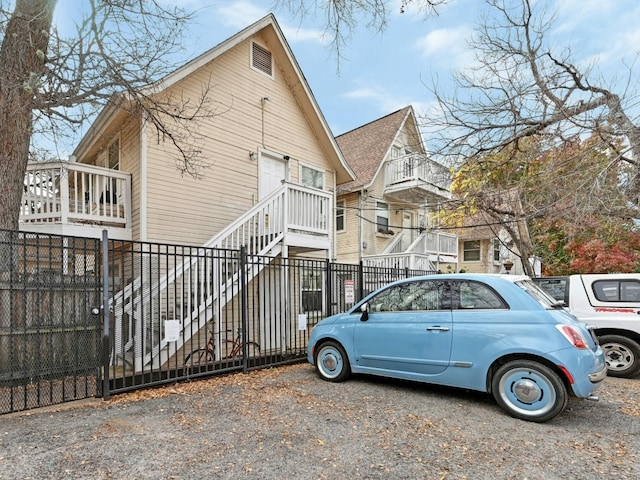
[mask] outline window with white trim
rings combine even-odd
[[[468,261],[480,261],[480,244],[481,244],[480,240],[472,240],[468,241],[463,241],[463,261],[467,262]]]
[[[336,202],[336,216],[335,221],[336,231],[345,231],[345,201],[344,200]]]
[[[501,258],[500,259],[501,247],[501,243],[500,239],[496,237],[496,238],[493,239],[493,260],[497,262],[500,262]]]
[[[300,176],[302,185],[323,190],[324,188],[324,172],[307,166],[301,165],[300,170]]]
[[[376,224],[377,232],[386,233],[389,231],[389,205],[384,202],[376,202]]]
[[[322,270],[317,268],[303,268],[301,272],[302,281],[301,290],[301,306],[303,312],[315,312],[322,311],[323,294],[322,289],[323,284],[322,279]]]

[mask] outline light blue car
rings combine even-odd
[[[552,419],[565,409],[569,395],[585,399],[598,400],[594,394],[606,376],[607,369],[602,349],[586,326],[578,321],[526,277],[473,274],[446,274],[411,278],[392,283],[370,294],[347,312],[328,317],[317,324],[310,334],[307,355],[322,379],[336,382],[344,380],[352,373],[363,373],[457,387],[491,393],[499,405],[512,416],[529,421],[542,422]]]

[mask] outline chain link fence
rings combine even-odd
[[[100,304],[99,243],[96,239],[77,238],[7,231],[0,231],[0,347],[0,413],[19,411],[99,395],[100,335],[101,323],[91,313],[91,307]]]

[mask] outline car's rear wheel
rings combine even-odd
[[[535,361],[523,360],[516,360],[501,366],[496,372],[492,380],[492,392],[497,404],[513,417],[535,422],[545,422],[559,415],[566,407],[568,400],[568,391],[561,378],[553,370]]]
[[[607,373],[609,376],[625,378],[633,377],[640,372],[640,345],[636,342],[626,337],[618,335],[604,335],[598,338],[598,339],[604,351],[607,368]]]
[[[325,380],[336,382],[345,380],[351,374],[348,358],[344,349],[341,345],[333,341],[328,341],[321,344],[317,349],[315,355],[315,364],[316,370],[320,376]]]

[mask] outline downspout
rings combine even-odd
[[[363,244],[364,240],[363,227],[363,191],[359,189],[358,194],[358,221],[359,219],[358,225],[359,229],[358,236],[359,239],[358,244],[358,263],[362,262],[363,254]]]
[[[329,253],[328,258],[334,261],[336,260],[337,244],[337,239],[335,222],[337,205],[337,185],[336,172],[334,169],[333,174],[333,185],[332,206],[331,210],[332,214],[328,216],[328,220],[330,223],[331,228],[330,232],[332,232],[330,245],[330,249]]]
[[[146,114],[141,114],[140,139],[140,163],[140,187],[139,200],[140,204],[139,215],[140,215],[139,222],[140,236],[139,241],[147,241],[148,233],[147,223],[148,219],[148,202],[147,198],[148,184],[147,172],[148,168],[148,161],[147,157],[148,153],[148,132],[147,127]]]

